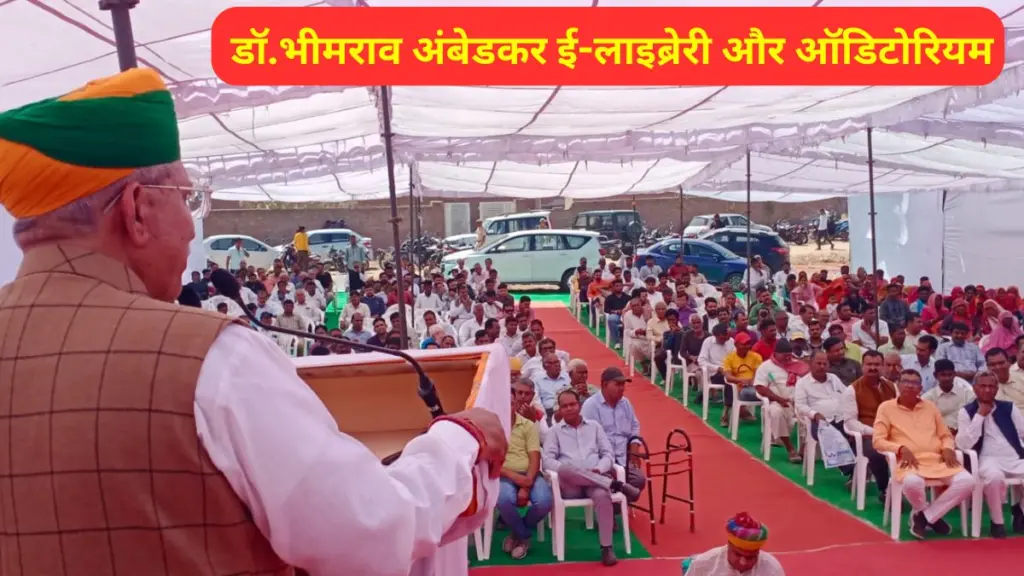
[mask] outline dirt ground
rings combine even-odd
[[[850,261],[849,243],[836,241],[834,251],[826,245],[819,251],[813,242],[800,246],[789,244],[790,252],[790,259],[793,269],[797,271],[817,272],[823,269],[828,270],[832,274],[837,273],[842,265],[848,265]]]

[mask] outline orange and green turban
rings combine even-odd
[[[740,513],[728,521],[726,527],[729,544],[743,550],[752,551],[760,550],[765,545],[768,535],[768,531],[765,526],[751,517],[746,513]]]
[[[14,218],[28,218],[45,214],[88,196],[132,173],[135,169],[173,162],[181,159],[178,129],[172,96],[157,73],[149,69],[132,69],[117,75],[97,80],[66,95],[33,103],[0,114],[0,202]]]

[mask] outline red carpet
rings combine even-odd
[[[904,573],[919,573],[931,576],[960,576],[968,566],[984,567],[985,572],[999,574],[1018,574],[1020,569],[1020,544],[1011,540],[998,541],[988,539],[976,541],[954,540],[921,543],[913,542],[895,543],[891,542],[848,546],[813,552],[778,553],[777,557],[783,565],[787,576],[862,576],[873,573],[889,574]],[[615,568],[606,568],[587,563],[536,565],[529,567],[530,576],[580,576],[592,574],[662,576],[681,576],[680,559],[652,559],[646,560],[621,561]],[[477,568],[471,571],[474,576],[522,576],[524,569],[517,567]]]

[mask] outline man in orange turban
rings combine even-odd
[[[181,162],[174,102],[159,76],[151,70],[136,69],[91,83],[66,95],[0,113],[0,203],[16,218],[13,235],[25,255],[15,281],[0,288],[0,397],[5,398],[0,444],[11,447],[7,458],[0,458],[0,497],[6,505],[0,540],[4,572],[49,576],[74,572],[84,574],[288,575],[296,565],[314,574],[406,574],[428,566],[448,531],[463,514],[479,524],[487,511],[480,498],[486,495],[475,464],[486,463],[496,478],[506,451],[506,433],[496,415],[477,408],[434,422],[428,432],[407,444],[403,456],[387,468],[363,444],[340,432],[330,411],[298,376],[291,360],[270,339],[222,314],[174,304],[194,233],[190,202],[197,195]]]

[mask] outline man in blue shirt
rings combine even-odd
[[[615,463],[626,468],[626,483],[638,489],[632,494],[626,494],[629,501],[636,501],[646,484],[646,479],[640,469],[639,460],[636,456],[637,442],[629,443],[630,438],[639,436],[640,425],[632,406],[628,399],[624,397],[625,384],[630,381],[618,367],[608,367],[601,374],[601,392],[590,397],[584,402],[581,413],[585,420],[599,423],[612,446]]]

